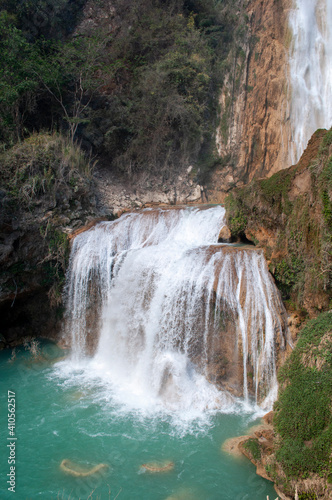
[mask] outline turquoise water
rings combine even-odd
[[[161,414],[150,417],[133,410],[128,411],[113,402],[110,390],[97,381],[86,382],[79,372],[73,375],[64,370],[65,362],[58,359],[65,353],[50,343],[44,341],[41,345],[42,357],[34,359],[31,353],[21,348],[17,351],[16,359],[11,360],[12,350],[0,352],[1,392],[0,412],[1,462],[0,498],[58,500],[95,499],[108,500],[164,500],[168,498],[184,500],[265,500],[268,494],[272,500],[276,497],[272,484],[256,475],[254,466],[244,458],[235,458],[220,449],[225,439],[245,433],[248,428],[257,422],[250,413],[234,414],[211,413],[193,421],[184,420],[178,415]],[[7,440],[9,436],[7,426],[7,390],[15,391],[16,397],[16,416],[15,443],[16,465],[16,494],[7,491],[6,475],[9,471]],[[105,463],[108,467],[88,477],[72,477],[61,470],[60,465],[65,458],[85,469]],[[142,468],[142,464],[153,463],[165,464],[170,462],[174,464],[173,470],[161,473],[151,473]]]

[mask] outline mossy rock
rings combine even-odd
[[[284,366],[280,369],[278,377],[281,388],[278,400],[275,404],[274,426],[279,438],[276,456],[288,478],[307,477],[311,474],[316,474],[327,479],[331,474],[331,465],[330,460],[332,449],[332,415],[331,411],[332,397],[332,312],[327,312],[310,321],[301,331],[297,345]]]

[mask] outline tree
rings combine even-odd
[[[38,64],[34,71],[41,84],[59,105],[68,126],[70,140],[74,142],[79,125],[89,121],[86,113],[91,101],[104,84],[100,76],[105,70],[105,65],[103,61],[103,52],[108,39],[99,34],[94,37],[76,37],[65,43],[58,43],[53,46],[53,50],[47,55],[47,64],[44,57],[40,56]]]
[[[21,33],[12,23],[12,18],[5,12],[0,12],[0,29],[1,33],[0,46],[1,59],[0,66],[0,140],[5,143],[10,142],[14,137],[17,141],[21,138],[25,117],[35,107],[36,101],[36,92],[39,86],[39,82],[34,69],[36,57],[36,52],[35,47],[29,44]]]

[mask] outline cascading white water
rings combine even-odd
[[[67,288],[67,330],[71,338],[74,362],[84,358],[90,337],[98,336],[98,343],[88,369],[109,379],[119,399],[128,400],[137,407],[160,405],[172,409],[228,407],[232,398],[226,389],[232,389],[240,379],[244,398],[248,400],[250,389],[260,403],[265,397],[265,406],[269,406],[275,396],[276,380],[276,356],[275,343],[283,344],[283,307],[260,250],[217,244],[218,235],[224,223],[225,210],[219,206],[206,209],[152,209],[126,214],[115,222],[103,222],[75,238],[71,254]],[[217,382],[226,388],[222,391],[207,381]],[[221,365],[225,367],[224,380],[219,375]]]
[[[297,162],[307,145],[308,141],[315,130],[319,128],[330,128],[332,124],[332,0],[294,0],[294,9],[290,10],[289,20],[292,36],[292,42],[290,48],[290,57],[289,61],[291,90],[291,110],[290,114],[292,134],[292,163]]]

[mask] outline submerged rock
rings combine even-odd
[[[84,467],[73,462],[68,459],[63,459],[60,465],[60,469],[67,474],[76,477],[87,477],[107,470],[109,466],[106,464],[101,463],[94,466],[90,468]]]
[[[153,473],[168,472],[174,469],[174,463],[172,462],[160,462],[162,463],[156,462],[152,462],[150,463],[141,464],[143,465],[141,467],[149,472]]]

